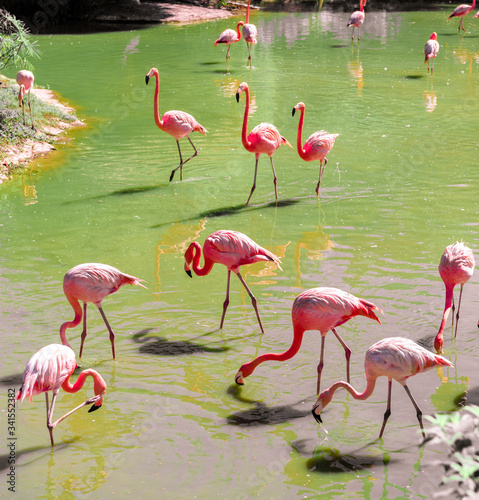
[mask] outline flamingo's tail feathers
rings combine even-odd
[[[288,140],[285,138],[281,136],[281,143],[286,145],[292,148],[292,147]]]
[[[283,270],[280,265],[281,263],[281,262],[279,258],[273,254],[269,255],[267,255],[268,259],[269,260],[276,263],[278,267],[282,272]]]
[[[362,315],[374,320],[381,324],[380,320],[377,316],[374,311],[378,311],[382,314],[384,314],[382,310],[374,304],[371,302],[364,300],[361,299],[361,307],[358,312],[359,315]]]
[[[437,365],[444,366],[454,367],[454,366],[449,360],[444,357],[439,355],[435,355],[435,361]]]
[[[148,288],[141,283],[145,281],[143,280],[130,275],[124,274],[122,277],[122,284],[127,284],[139,286],[144,288]]]
[[[198,123],[197,127],[193,130],[200,133],[204,135],[206,135],[208,133],[207,129],[200,124]]]

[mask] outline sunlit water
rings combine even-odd
[[[172,25],[131,32],[38,38],[43,57],[35,69],[36,83],[56,90],[75,106],[88,128],[71,133],[74,140],[47,158],[33,162],[31,170],[0,187],[1,232],[0,281],[2,410],[5,416],[7,389],[17,386],[29,356],[44,345],[59,341],[59,325],[74,316],[61,290],[65,271],[82,262],[104,262],[147,281],[148,290],[126,287],[104,300],[104,309],[116,333],[117,362],[112,362],[108,336],[100,316],[92,305],[82,367],[95,367],[109,384],[106,402],[98,413],[77,412],[53,431],[58,445],[50,452],[43,395],[16,408],[16,498],[250,498],[310,498],[321,492],[321,498],[429,498],[441,480],[442,470],[435,462],[445,451],[431,444],[421,449],[416,415],[402,387],[394,384],[392,413],[382,442],[376,441],[385,407],[387,381],[380,378],[374,396],[361,403],[341,390],[323,414],[324,425],[318,426],[312,416],[320,342],[317,332],[306,333],[301,351],[290,362],[262,364],[240,389],[233,378],[240,365],[266,351],[283,352],[292,342],[291,305],[299,291],[316,286],[335,286],[372,301],[384,310],[380,325],[359,317],[338,329],[352,349],[352,382],[360,391],[364,389],[363,360],[367,346],[386,336],[402,336],[431,343],[439,325],[444,302],[444,287],[436,268],[445,246],[462,238],[477,254],[478,246],[478,44],[479,25],[468,16],[465,36],[457,36],[457,23],[446,23],[447,12],[367,13],[360,44],[352,43],[346,25],[349,13],[253,13],[260,40],[253,50],[253,68],[248,69],[244,42],[233,45],[228,69],[224,47],[212,47],[215,38],[239,19],[182,26]],[[476,276],[464,288],[459,334],[454,342],[448,327],[445,352],[456,368],[429,372],[410,379],[410,387],[425,415],[453,410],[464,391],[477,386],[479,285]],[[282,258],[283,272],[268,263],[245,267],[242,272],[258,301],[265,332],[261,337],[249,298],[236,277],[223,331],[218,330],[226,286],[226,269],[218,264],[209,276],[188,278],[183,269],[183,253],[192,240],[203,240],[218,228],[240,230]],[[304,139],[320,128],[341,134],[329,156],[318,201],[314,193],[319,165],[301,161],[295,150],[283,146],[274,154],[280,201],[276,206],[269,158],[261,156],[256,190],[249,208],[244,207],[253,180],[254,156],[243,149],[240,138],[245,95],[237,105],[234,92],[246,80],[253,95],[249,129],[262,121],[272,122],[295,147],[298,118],[290,113],[299,100],[306,103]],[[210,134],[191,136],[200,154],[184,167],[184,181],[167,182],[179,159],[175,140],[155,127],[153,119],[153,85],[145,86],[144,76],[154,65],[160,71],[160,112],[178,108],[192,113]],[[344,352],[332,335],[327,337],[323,387],[345,377]],[[427,76],[422,49],[431,32],[436,30],[441,47],[433,79]],[[60,415],[92,394],[91,382],[75,396],[60,392],[54,415]],[[78,354],[80,327],[66,333]],[[1,455],[4,474],[8,471],[7,450]],[[190,155],[190,144],[181,140],[184,155]]]

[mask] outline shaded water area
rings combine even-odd
[[[41,346],[59,341],[59,326],[74,315],[61,290],[64,273],[81,262],[103,262],[146,280],[147,289],[125,287],[104,300],[104,310],[116,334],[117,362],[112,362],[108,334],[96,308],[89,306],[89,330],[81,366],[98,370],[108,383],[105,405],[97,413],[77,412],[54,429],[57,445],[51,454],[42,395],[16,408],[16,489],[22,498],[209,498],[315,498],[431,498],[441,479],[444,450],[430,444],[423,448],[415,414],[405,391],[394,382],[392,412],[383,441],[376,441],[386,404],[387,382],[381,378],[371,399],[358,402],[341,390],[324,412],[322,427],[312,418],[320,340],[318,332],[307,332],[300,352],[288,362],[262,364],[241,388],[233,380],[240,365],[264,352],[286,351],[292,341],[291,304],[300,291],[317,286],[335,286],[371,301],[384,310],[380,325],[360,316],[337,329],[353,350],[351,369],[353,386],[365,388],[363,365],[366,348],[383,337],[404,336],[431,346],[444,308],[444,286],[436,269],[445,246],[462,239],[478,254],[478,135],[479,25],[468,16],[465,36],[457,36],[457,22],[445,23],[449,12],[367,13],[360,44],[352,43],[346,25],[350,15],[325,11],[302,13],[253,13],[260,40],[253,50],[253,67],[248,69],[245,43],[233,44],[227,72],[224,47],[212,47],[216,37],[240,19],[181,26],[167,25],[130,32],[39,37],[43,57],[35,70],[36,82],[66,95],[89,126],[48,158],[35,161],[29,171],[0,187],[0,314],[2,411],[5,416],[7,388],[18,387],[27,361]],[[454,341],[448,323],[444,352],[456,368],[430,371],[410,379],[409,387],[425,415],[457,409],[467,390],[477,389],[479,285],[477,273],[464,288],[458,335]],[[319,165],[302,161],[294,149],[283,146],[273,154],[278,177],[279,202],[275,204],[269,158],[261,156],[257,187],[250,207],[244,207],[253,180],[254,156],[243,149],[240,138],[245,96],[237,104],[234,92],[244,80],[253,94],[249,129],[263,121],[274,123],[294,147],[299,119],[290,112],[300,100],[306,104],[304,139],[319,129],[341,134],[329,156],[318,199],[314,194]],[[268,262],[243,267],[243,276],[257,298],[265,332],[261,336],[248,295],[235,277],[223,331],[218,329],[226,287],[226,269],[218,264],[207,277],[186,276],[183,255],[189,243],[222,228],[240,231],[281,257],[283,272]],[[178,108],[191,113],[210,133],[190,135],[200,154],[184,166],[184,181],[167,182],[171,171],[179,163],[175,140],[157,128],[153,119],[153,88],[143,80],[151,66],[160,70],[160,112]],[[332,334],[327,335],[323,388],[345,377],[344,352]],[[427,76],[422,49],[431,32],[436,30],[441,47],[433,79]],[[59,416],[92,394],[90,381],[78,394],[60,393],[54,413]],[[66,333],[78,355],[81,326]],[[6,475],[9,450],[3,449],[0,463]],[[181,140],[185,156],[192,150],[186,140]]]

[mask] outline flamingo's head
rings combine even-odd
[[[294,117],[296,111],[303,111],[305,108],[305,104],[303,102],[299,102],[296,106],[295,105],[292,111],[292,116]]]
[[[191,277],[192,277],[191,269],[191,265],[193,260],[194,254],[195,245],[193,241],[189,246],[184,255],[185,261],[185,263],[184,268],[186,273]]]
[[[367,1],[368,0],[360,0],[360,6],[364,8],[365,4],[366,6]]]
[[[145,78],[145,82],[148,86],[149,80],[150,78],[154,76],[157,78],[159,77],[159,73],[157,68],[152,68],[148,73]]]
[[[24,97],[25,91],[25,87],[24,85],[20,85],[19,93],[18,98],[19,102],[19,106],[22,106],[22,102]]]
[[[236,99],[238,103],[239,101],[241,92],[242,92],[248,89],[248,85],[246,82],[242,82],[238,88],[237,92],[236,93]]]
[[[242,365],[239,370],[235,376],[235,382],[239,385],[244,385],[244,379],[250,375],[254,371],[254,367],[252,363],[250,362]]]
[[[312,411],[313,416],[318,423],[322,423],[322,420],[320,414],[323,410],[330,402],[334,394],[328,389],[326,390],[322,392],[316,402],[313,406]]]
[[[430,37],[431,40],[437,40],[437,33],[435,32],[433,32]]]
[[[435,338],[434,343],[434,347],[437,353],[441,355],[443,354],[443,337],[442,333],[438,333]]]
[[[101,407],[103,402],[104,397],[106,393],[106,389],[107,387],[105,382],[101,375],[94,370],[91,370],[91,374],[94,379],[94,388],[95,396],[88,401],[95,404],[89,409],[89,413],[95,411]]]

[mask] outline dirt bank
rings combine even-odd
[[[55,144],[66,141],[65,132],[71,128],[85,125],[79,120],[65,121],[58,118],[53,120],[53,124],[42,127],[37,131],[39,138],[30,138],[20,143],[13,145],[1,145],[0,170],[0,183],[9,179],[14,170],[26,165],[33,159],[46,154],[55,149]],[[45,89],[34,89],[33,92],[36,97],[50,104],[59,108],[69,114],[74,114],[76,110],[63,104],[53,91]]]

